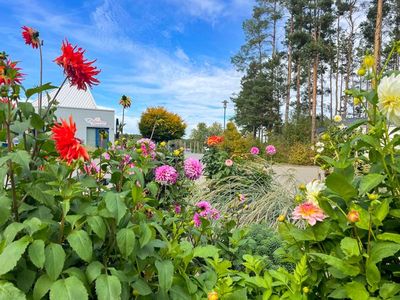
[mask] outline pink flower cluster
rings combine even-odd
[[[201,211],[195,213],[193,217],[193,220],[195,227],[200,227],[202,223],[201,218],[207,219],[218,220],[220,217],[220,213],[217,209],[213,208],[212,207],[210,203],[206,201],[201,201],[196,204],[196,207]]]
[[[253,147],[250,149],[250,153],[253,155],[258,155],[260,152],[259,148],[254,146],[255,147]]]
[[[155,170],[155,181],[163,185],[171,185],[175,184],[177,180],[179,175],[175,168],[171,166],[167,165],[162,165],[164,166],[157,167]]]
[[[265,150],[267,154],[268,155],[272,156],[272,155],[276,154],[276,149],[274,145],[268,145]]]
[[[189,158],[185,160],[184,165],[184,172],[186,177],[191,180],[196,180],[200,178],[202,174],[203,170],[203,164],[197,159],[193,158]]]
[[[156,144],[150,139],[146,138],[142,138],[137,141],[137,144],[139,144],[143,156],[148,157],[150,156],[153,159],[155,159],[156,155]]]
[[[91,161],[90,164],[86,164],[83,166],[84,170],[88,176],[89,175],[96,174],[100,172],[100,169],[94,161]]]

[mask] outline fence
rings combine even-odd
[[[184,140],[180,139],[182,140],[173,140],[168,142],[168,146],[174,149],[176,149],[182,147],[187,151],[194,153],[204,153],[205,147],[204,143],[202,142],[191,140]]]

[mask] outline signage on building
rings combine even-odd
[[[106,126],[107,124],[107,122],[103,120],[99,117],[94,117],[96,118],[85,118],[85,121],[92,126]]]

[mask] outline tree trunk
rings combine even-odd
[[[297,66],[297,71],[296,86],[296,90],[297,94],[296,97],[297,107],[298,111],[300,109],[301,99],[301,93],[300,76],[300,59],[298,59]]]
[[[320,105],[321,111],[321,121],[323,121],[324,117],[324,77],[323,79],[324,74],[321,70],[320,84],[321,90],[321,98],[320,96],[321,100],[319,101],[321,101]]]
[[[287,126],[289,119],[289,111],[291,92],[291,85],[292,65],[292,52],[290,39],[289,38],[288,47],[288,70],[287,89],[286,101],[285,112],[285,123]],[[293,14],[291,15],[290,28],[290,34],[294,33],[293,32],[294,21]]]
[[[333,118],[333,95],[332,91],[333,85],[333,77],[332,64],[331,62],[330,69],[330,117],[331,121]]]
[[[307,85],[308,101],[309,111],[309,115],[312,115],[312,100],[311,95],[312,95],[311,78],[311,72],[310,68],[306,68],[308,69],[307,73],[308,79],[307,78],[308,82]]]
[[[319,56],[318,54],[314,57],[313,68],[313,79],[312,100],[312,113],[311,118],[312,116],[311,137],[311,143],[313,144],[315,143],[316,135],[316,116],[317,98],[317,94],[318,74],[318,70]]]
[[[349,40],[348,51],[347,56],[346,77],[345,86],[345,90],[349,90],[349,84],[352,74],[352,69],[353,41],[354,31],[353,10],[353,6],[355,2],[350,4],[349,11],[349,25],[350,29]],[[348,101],[349,97],[346,93],[344,96],[344,110],[343,114],[345,118],[347,116],[348,106]]]
[[[338,14],[337,23],[337,43],[336,62],[336,79],[335,77],[336,83],[336,87],[335,92],[336,96],[335,103],[335,115],[339,114],[338,113],[339,97],[339,65],[340,57],[339,59],[340,51],[340,44],[339,46],[340,40],[340,17]]]
[[[272,43],[272,56],[274,59],[276,52],[276,29],[277,19],[276,12],[277,0],[274,0],[273,15],[273,26]]]
[[[379,73],[380,71],[381,50],[382,34],[382,18],[383,0],[377,0],[377,10],[376,23],[375,30],[374,45],[374,49],[375,67],[376,73]]]
[[[125,108],[123,106],[122,119],[121,134],[122,136],[124,129],[124,112]]]

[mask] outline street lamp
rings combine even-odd
[[[226,111],[228,102],[229,101],[226,100],[222,101],[224,110],[224,116],[223,129],[225,132],[226,122]]]

